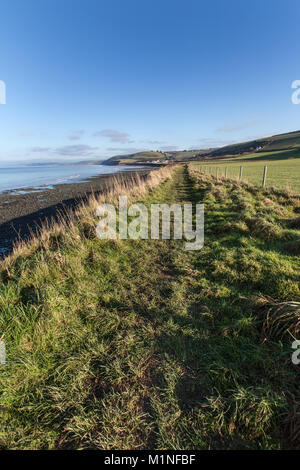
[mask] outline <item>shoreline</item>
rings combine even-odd
[[[145,167],[140,169],[123,171],[118,173],[105,174],[95,176],[90,178],[85,181],[53,185],[43,188],[20,188],[3,193],[0,193],[0,259],[12,252],[14,244],[21,240],[25,240],[31,237],[46,220],[58,218],[59,211],[66,209],[74,208],[82,202],[87,200],[92,193],[99,194],[106,190],[109,186],[110,180],[114,178],[128,178],[137,173],[145,177],[152,169]]]

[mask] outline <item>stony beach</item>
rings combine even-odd
[[[10,253],[14,245],[19,240],[25,240],[43,224],[48,219],[56,218],[59,212],[65,209],[74,208],[83,201],[87,199],[92,193],[98,194],[109,188],[113,178],[130,178],[137,173],[130,170],[122,173],[107,175],[100,175],[90,178],[86,181],[67,184],[61,184],[50,186],[35,188],[20,188],[2,193],[0,193],[0,258]],[[146,175],[149,171],[149,169],[144,168],[139,171],[139,175]]]

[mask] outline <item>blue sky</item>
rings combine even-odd
[[[300,78],[299,54],[300,32],[299,24],[300,10],[299,0],[225,0],[196,1],[159,0],[11,0],[1,4],[0,55],[0,80],[5,81],[7,89],[6,105],[0,105],[0,160],[7,161],[23,159],[54,160],[94,159],[146,149],[163,149],[204,148],[300,129],[300,107],[291,103],[291,82]]]

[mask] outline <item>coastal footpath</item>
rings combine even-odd
[[[300,197],[289,191],[260,188],[246,183],[204,174],[188,166],[178,165],[159,170],[135,181],[117,182],[107,194],[92,197],[70,214],[67,221],[63,218],[44,226],[39,235],[19,244],[13,252],[2,261],[0,269],[0,326],[7,353],[6,364],[0,365],[1,397],[0,444],[2,449],[274,449],[299,448],[299,367],[292,362],[292,340],[299,337],[300,291]],[[205,243],[201,250],[187,251],[184,240],[98,240],[96,208],[100,202],[114,202],[120,194],[127,195],[129,201],[142,203],[149,207],[154,203],[203,203],[205,208]]]

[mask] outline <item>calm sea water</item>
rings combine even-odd
[[[53,164],[45,165],[0,165],[0,192],[22,188],[34,188],[46,186],[51,186],[57,184],[63,184],[84,181],[93,176],[104,174],[118,173],[118,172],[135,168],[137,167],[119,166],[93,165],[70,164],[66,165]]]

